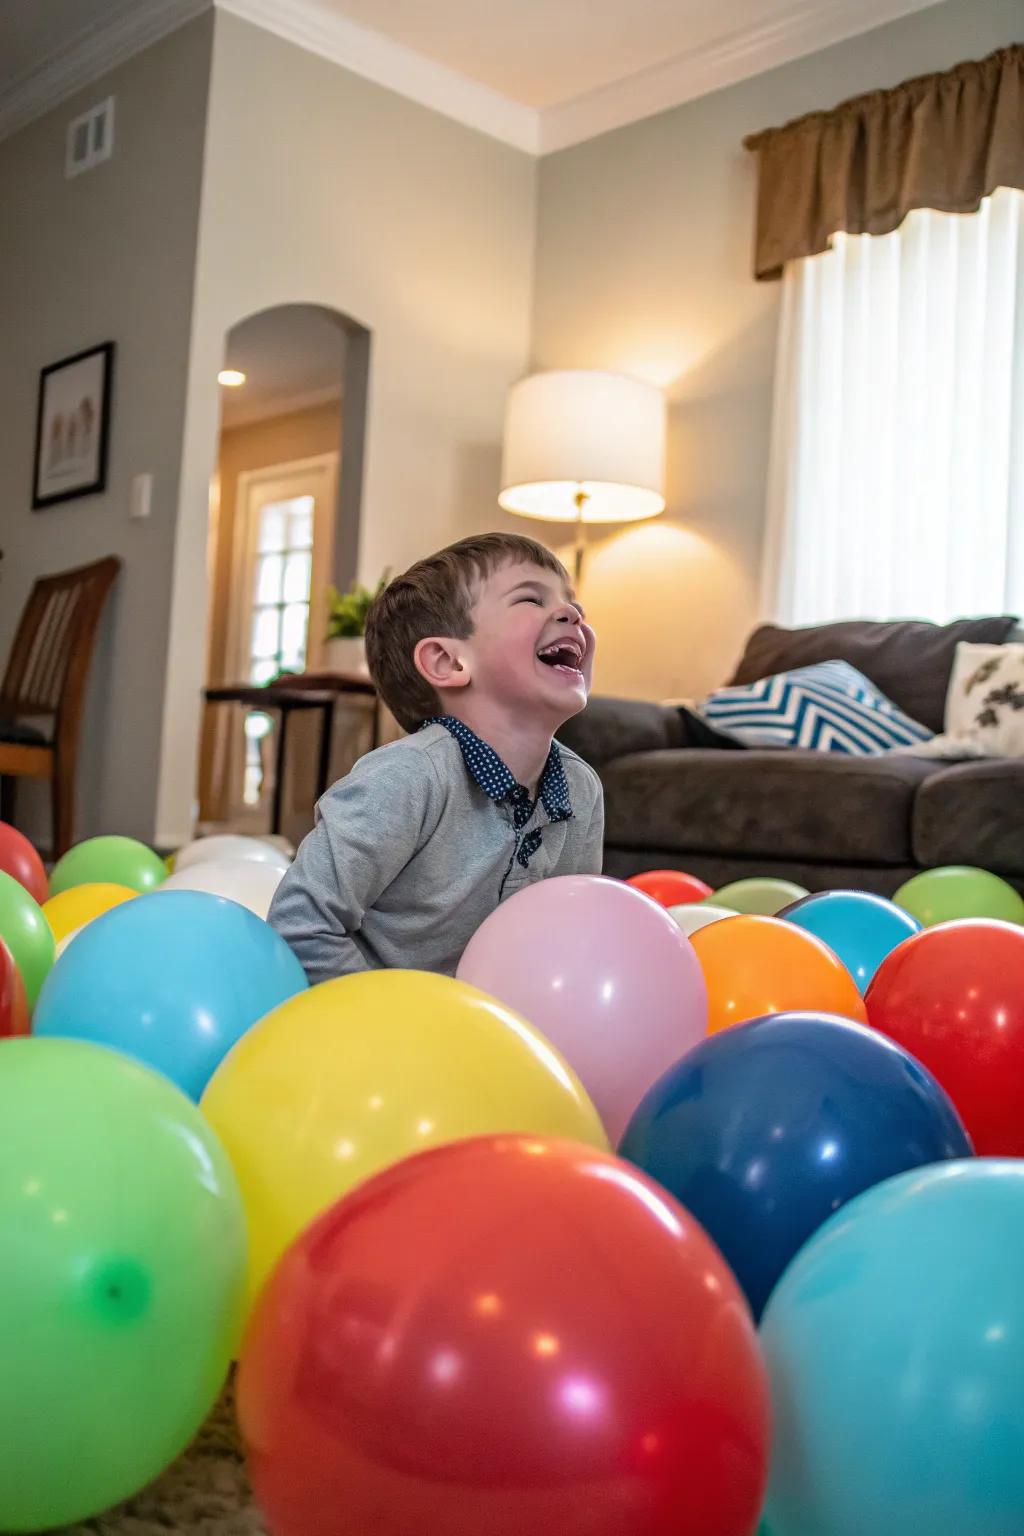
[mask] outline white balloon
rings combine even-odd
[[[55,954],[55,964],[60,958],[71,943],[83,930],[83,928],[88,924],[84,924],[79,927],[72,930],[57,942]]]
[[[295,846],[290,840],[281,834],[259,834],[259,840],[284,853],[290,860],[294,859],[296,851]]]
[[[723,919],[740,915],[730,909],[713,905],[703,905],[699,903],[679,904],[668,909],[671,916],[682,931],[689,936],[705,926]]]
[[[152,894],[156,895],[175,890],[201,891],[231,899],[265,920],[275,892],[285,871],[275,864],[247,859],[221,859],[195,863],[180,871],[176,869]]]
[[[195,840],[178,851],[174,858],[174,874],[203,862],[243,861],[263,863],[279,868],[282,872],[289,866],[290,860],[284,851],[260,838],[228,834],[221,834]]]

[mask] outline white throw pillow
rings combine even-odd
[[[956,758],[998,757],[1024,757],[1024,642],[997,645],[962,642],[957,647],[946,702],[943,733],[920,746],[911,749],[914,755]]]

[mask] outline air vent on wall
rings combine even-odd
[[[110,96],[69,123],[67,132],[65,174],[67,178],[71,178],[109,158],[112,154],[114,130],[114,97]]]

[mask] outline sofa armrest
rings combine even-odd
[[[609,762],[629,754],[679,747],[685,743],[679,710],[648,702],[595,695],[581,713],[565,723],[557,733],[559,741],[599,771]]]

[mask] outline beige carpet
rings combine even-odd
[[[268,1536],[268,1529],[253,1500],[236,1429],[230,1391],[227,1391],[193,1445],[159,1480],[132,1499],[99,1517],[55,1531],[51,1536],[167,1536],[171,1533],[186,1533],[190,1536]]]

